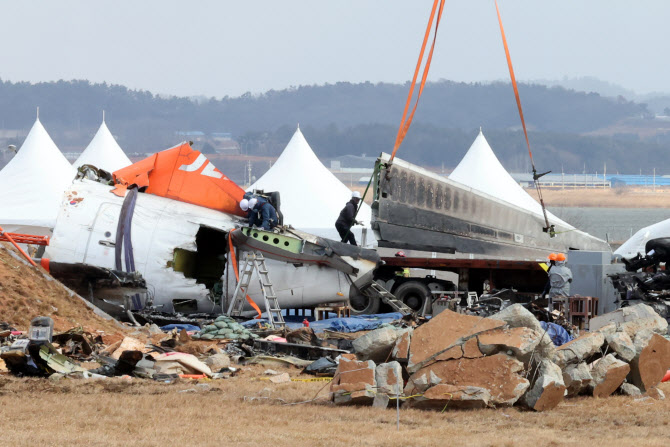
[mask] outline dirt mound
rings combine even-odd
[[[8,243],[0,243],[0,320],[8,323],[20,330],[27,330],[33,318],[39,316],[50,316],[54,321],[56,331],[68,330],[73,327],[81,326],[88,332],[104,331],[106,333],[114,333],[124,330],[114,321],[105,319],[97,315],[83,300],[45,272],[41,267],[35,268],[19,257],[18,252]]]

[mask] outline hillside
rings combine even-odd
[[[130,90],[120,85],[92,84],[87,81],[63,81],[35,84],[0,81],[0,147],[20,143],[34,120],[36,107],[40,106],[40,117],[62,152],[79,152],[87,145],[100,123],[103,109],[109,126],[126,152],[140,155],[167,148],[191,137],[177,132],[199,131],[206,136],[213,132],[230,133],[244,155],[277,156],[285,146],[298,123],[318,155],[322,157],[365,153],[371,155],[391,149],[409,85],[371,83],[306,86],[256,95],[198,101],[175,97],[160,97],[146,91]],[[651,116],[643,104],[586,93],[534,84],[521,84],[520,91],[539,169],[581,170],[585,163],[591,172],[607,161],[609,170],[640,169],[666,166],[653,156],[667,144],[667,139],[644,139],[634,134],[598,136],[598,129],[616,128],[617,123],[627,120],[649,121]],[[427,84],[410,131],[400,153],[401,157],[418,164],[454,166],[467,149],[481,126],[504,165],[510,170],[526,170],[527,156],[511,87],[508,83],[470,84],[441,81]],[[11,154],[1,151],[0,166],[10,159]]]

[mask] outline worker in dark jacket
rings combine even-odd
[[[354,236],[350,229],[355,224],[361,224],[355,220],[356,211],[361,198],[360,192],[354,191],[350,200],[341,211],[339,216],[335,224],[335,226],[341,238],[342,242],[348,242],[356,247],[357,244]]]
[[[248,210],[249,224],[251,227],[256,226],[265,230],[269,231],[276,227],[278,223],[277,213],[274,207],[267,200],[262,197],[254,197],[248,200]]]

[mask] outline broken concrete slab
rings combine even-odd
[[[603,333],[593,332],[583,334],[579,337],[557,348],[556,353],[555,362],[558,366],[563,368],[570,364],[575,364],[587,360],[595,354],[599,352],[605,341]]]
[[[648,390],[647,390],[646,394],[650,397],[656,400],[663,400],[665,399],[665,395],[663,391],[656,387],[653,387]]]
[[[436,375],[433,371],[429,371],[421,375],[417,374],[409,378],[404,390],[404,395],[411,395],[417,393],[423,393],[428,389],[432,387],[441,383],[442,379]]]
[[[647,332],[641,332],[635,339],[636,354],[634,359],[630,363],[630,373],[628,381],[637,386],[640,390],[644,392],[656,386],[660,383],[670,366],[670,341],[658,334]]]
[[[576,396],[583,392],[587,391],[591,386],[593,379],[588,366],[586,363],[580,363],[578,364],[573,364],[566,366],[562,373],[563,380],[567,390],[567,396],[571,397]]]
[[[513,328],[522,327],[526,327],[542,333],[544,331],[540,323],[531,312],[526,309],[522,304],[514,304],[493,315],[490,318],[506,322],[508,326]]]
[[[605,326],[611,323],[619,325],[629,322],[650,318],[655,320],[659,316],[652,307],[642,303],[635,305],[621,308],[603,315],[592,318],[589,322],[589,329],[592,331],[596,331]],[[659,326],[659,331],[663,325],[665,327],[666,333],[668,325],[666,320],[664,325],[659,320],[657,323]],[[634,335],[629,334],[633,339]]]
[[[630,366],[626,363],[618,359],[613,354],[609,354],[593,363],[591,373],[593,380],[592,385],[594,397],[606,397],[610,395],[620,387],[626,378],[630,370]]]
[[[638,319],[638,320],[629,321],[624,323],[619,326],[619,330],[626,332],[631,337],[629,338],[634,339],[642,331],[648,330],[660,335],[666,335],[667,333],[668,324],[666,320],[658,315],[654,317]]]
[[[377,385],[377,391],[383,393],[395,396],[402,394],[403,390],[402,366],[396,361],[385,363],[376,366],[375,373],[375,378]]]
[[[491,399],[491,395],[489,390],[479,387],[469,386],[441,385],[432,386],[423,395],[414,397],[406,402],[406,406],[411,408],[428,409],[478,409],[488,407]]]
[[[396,342],[407,330],[390,327],[383,327],[372,331],[360,337],[353,341],[353,348],[359,360],[371,360],[377,363],[382,363],[389,359]]]
[[[408,329],[397,339],[393,349],[391,355],[393,359],[402,363],[407,363],[409,356],[410,345],[411,341],[411,336],[414,329]]]
[[[456,345],[461,344],[478,333],[505,326],[503,321],[480,317],[459,314],[448,310],[444,310],[428,322],[415,329],[413,333],[408,364],[410,374],[417,371],[432,361],[441,354]]]
[[[333,400],[336,404],[371,404],[376,394],[376,381],[375,377],[376,367],[374,361],[358,361],[354,354],[343,354],[340,358],[339,364],[333,380],[330,385],[330,389]]]
[[[631,396],[638,396],[642,394],[639,388],[632,384],[627,382],[625,382],[620,386],[619,391],[622,395]]]
[[[605,336],[605,340],[611,350],[614,351],[619,358],[627,362],[631,361],[635,358],[636,352],[635,346],[631,338],[627,333],[622,331],[623,332],[615,332]]]
[[[536,411],[546,411],[554,408],[563,401],[566,388],[560,367],[548,360],[544,359],[537,366],[537,368],[532,375],[535,377],[534,382],[520,401],[527,407]]]
[[[378,392],[375,396],[373,400],[372,406],[375,408],[385,409],[389,407],[390,398],[387,394],[381,393]]]
[[[528,366],[532,356],[542,359],[553,359],[555,355],[555,347],[548,335],[534,330],[527,327],[515,327],[513,328],[502,328],[484,332],[477,335],[479,350],[486,355],[491,355],[500,352],[504,352],[512,355]]]
[[[488,389],[491,395],[491,404],[496,405],[513,405],[525,392],[529,386],[529,381],[520,374],[524,371],[523,363],[505,354],[496,354],[496,355],[472,359],[462,358],[458,360],[440,361],[429,365],[419,370],[411,376],[405,393],[415,391],[416,380],[425,381],[424,375],[428,378],[432,373],[440,380],[439,384],[459,386],[472,386]]]

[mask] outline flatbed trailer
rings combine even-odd
[[[521,294],[540,294],[547,282],[547,274],[539,262],[519,260],[416,257],[382,257],[383,265],[377,268],[375,279],[385,281],[385,287],[399,299],[416,311],[426,308],[425,301],[441,291],[476,292],[479,297],[485,290],[504,289],[502,288],[514,289]],[[413,276],[408,277],[403,274],[404,269],[418,269],[453,272],[458,275],[458,284],[429,275],[423,277]],[[379,311],[379,304],[367,303],[365,311]]]
[[[417,268],[431,270],[449,271],[458,274],[459,279],[458,284],[459,290],[475,291],[479,294],[483,292],[484,282],[488,281],[489,289],[513,288],[524,293],[541,293],[547,281],[547,274],[538,261],[531,261],[484,259],[462,259],[411,257],[383,257],[386,266],[398,268]]]

